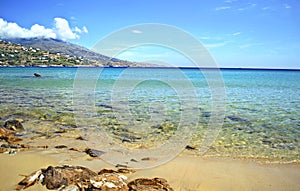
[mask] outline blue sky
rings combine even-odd
[[[113,0],[85,1],[65,0],[35,1],[31,0],[23,1],[0,0],[0,17],[2,21],[2,27],[12,23],[25,30],[26,34],[31,35],[41,31],[47,36],[63,39],[86,47],[91,48],[102,38],[119,29],[131,25],[146,23],[159,23],[172,25],[188,32],[199,40],[209,51],[216,61],[219,67],[242,67],[277,68],[300,68],[300,59],[298,55],[300,51],[300,1],[296,0],[207,0],[203,1],[197,0],[150,0]],[[142,61],[148,58],[165,60],[183,66],[189,65],[188,61],[176,53],[163,48],[151,47],[143,47],[130,50],[119,57],[124,59]],[[0,34],[9,35],[2,28]],[[10,35],[18,35],[16,32]],[[33,25],[34,30],[30,31]]]

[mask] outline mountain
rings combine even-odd
[[[0,66],[71,66],[90,65],[91,63],[87,60],[83,60],[82,58],[51,53],[47,51],[40,50],[39,48],[28,47],[22,45],[0,40]]]
[[[10,39],[5,39],[5,40],[15,44],[18,44],[29,47],[37,48],[44,51],[50,52],[56,54],[58,53],[63,55],[67,55],[75,57],[82,57],[89,60],[104,61],[109,59],[109,57],[92,51],[84,47],[74,44],[57,39],[49,38],[14,38]],[[121,61],[121,60],[115,59],[111,60],[116,62]]]
[[[84,47],[67,42],[58,39],[48,38],[13,38],[9,39],[3,39],[4,41],[19,45],[26,47],[29,47],[51,53],[52,54],[61,55],[67,57],[72,57],[85,63],[81,65],[103,66],[124,67],[151,67],[156,65],[144,63],[132,62],[120,60],[115,58],[111,58],[107,56],[94,52]]]

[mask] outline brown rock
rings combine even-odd
[[[48,189],[57,189],[64,185],[67,186],[69,185],[87,181],[89,178],[97,175],[98,174],[94,172],[87,168],[79,166],[71,166],[65,165],[63,166],[58,166],[56,167],[50,166],[46,169],[42,169],[42,172],[44,176],[42,183],[44,186],[45,184]]]
[[[15,142],[21,141],[22,139],[17,137],[14,135],[14,131],[4,128],[0,128],[0,141],[1,139],[6,141],[10,143]]]
[[[129,174],[137,172],[136,171],[132,169],[125,168],[121,168],[117,170],[117,173],[125,174]]]
[[[170,186],[165,179],[159,178],[147,179],[149,178],[138,178],[128,183],[129,190],[132,191],[146,191],[144,190],[151,191],[174,191],[174,189],[170,187]]]
[[[126,174],[130,174],[136,172],[135,170],[131,169],[123,168],[121,168],[117,170],[107,169],[102,169],[102,170],[98,172],[98,176],[99,175],[107,173],[117,173]]]
[[[94,188],[98,189],[102,191],[127,191],[129,190],[126,182],[127,178],[126,176],[117,174],[118,173],[105,173],[100,175],[99,175],[90,179],[91,187],[92,188]]]
[[[40,182],[48,188],[46,189],[53,189],[72,188],[72,190],[76,190],[77,188],[81,190],[90,190],[113,191],[173,191],[165,179],[160,178],[156,178],[152,179],[142,178],[136,179],[127,184],[127,177],[119,173],[129,173],[134,171],[127,169],[112,170],[110,169],[102,169],[98,174],[94,172],[87,168],[79,166],[71,166],[65,165],[63,166],[55,166],[57,167],[50,166],[46,169],[42,169],[38,170],[27,176],[21,181],[18,183],[17,190],[24,189],[33,185],[38,182]]]
[[[97,173],[99,174],[97,175],[101,175],[107,173],[117,173],[117,171],[116,170],[108,169],[103,169]]]

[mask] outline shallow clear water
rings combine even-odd
[[[81,95],[74,95],[74,80],[77,70],[76,68],[0,68],[0,118],[2,122],[11,118],[24,118],[28,131],[22,136],[35,137],[46,129],[73,129],[79,132],[92,133],[94,128],[102,128],[118,142],[130,148],[143,148],[152,147],[169,139],[179,129],[183,111],[189,113],[184,115],[185,120],[190,122],[187,126],[195,130],[189,145],[199,149],[204,139],[211,113],[212,102],[210,89],[202,73],[196,69],[176,69],[134,68],[130,69],[118,68],[106,68],[102,69],[90,68],[85,69],[87,79],[98,77],[93,75],[96,70],[102,70],[95,87],[91,87],[94,91],[83,94],[82,100],[87,103],[75,108],[82,110],[87,119],[85,123],[90,123],[83,128],[74,118],[74,99]],[[216,140],[212,144],[206,155],[254,158],[263,158],[282,161],[300,161],[300,71],[264,70],[231,70],[227,69],[221,71],[225,85],[226,93],[226,111],[223,125]],[[34,78],[32,73],[40,73],[42,78]],[[92,102],[93,108],[85,107]],[[188,86],[191,82],[194,93]],[[52,135],[47,134],[47,139],[51,139]],[[188,100],[197,100],[197,105],[193,102]]]

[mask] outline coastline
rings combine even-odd
[[[191,156],[187,156],[186,154],[182,154],[171,161],[160,166],[148,169],[140,170],[128,176],[129,180],[139,177],[145,177],[149,178],[160,177],[165,178],[174,190],[195,190],[199,191],[204,190],[208,191],[212,190],[216,191],[243,190],[263,190],[267,191],[300,190],[300,164],[272,164],[260,163],[250,160],[231,159],[229,158],[206,158]],[[0,190],[13,190],[15,186],[23,177],[18,175],[27,175],[41,168],[45,168],[50,165],[60,165],[64,164],[84,166],[99,172],[102,168],[110,168],[115,169],[113,166],[100,159],[95,159],[83,154],[72,158],[67,158],[66,153],[50,150],[42,151],[26,151],[11,155],[3,154],[0,158],[0,171],[5,173],[1,173],[0,180]],[[40,184],[37,184],[25,190],[48,190]]]
[[[10,65],[0,65],[0,68],[137,68],[148,69],[146,68],[153,69],[190,69],[217,70],[239,70],[243,71],[252,70],[271,71],[300,71],[300,68],[240,68],[226,67],[228,68],[218,67],[214,68],[208,67],[204,68],[198,67],[187,67],[165,66],[108,66],[88,65],[74,65],[70,66],[66,65],[65,66],[59,65],[36,65],[32,66],[18,65],[14,66]]]

